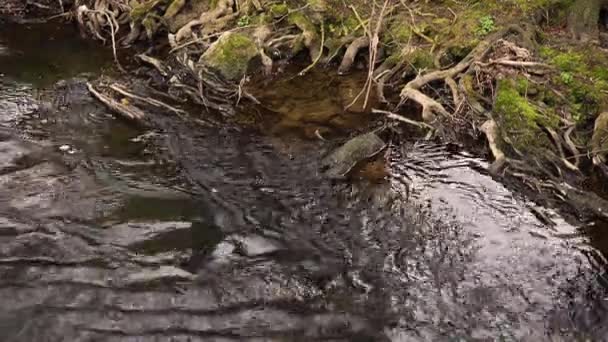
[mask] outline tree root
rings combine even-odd
[[[219,0],[217,4],[215,9],[207,12],[202,13],[199,18],[191,21],[186,24],[179,29],[176,33],[173,38],[170,38],[170,41],[173,41],[177,44],[193,35],[193,28],[207,24],[213,22],[226,15],[233,14],[232,9],[234,5],[234,0]]]
[[[86,5],[79,6],[76,10],[76,18],[82,31],[88,31],[100,40],[105,43],[104,32],[105,27],[109,27],[109,34],[112,44],[113,53],[115,61],[119,70],[124,71],[119,61],[117,53],[117,37],[120,25],[126,21],[121,15],[130,8],[126,5],[119,2],[100,0],[96,0],[93,9],[89,9]]]
[[[437,115],[445,116],[449,116],[449,112],[438,102],[427,95],[421,92],[421,88],[431,83],[440,81],[445,83],[451,88],[454,106],[458,110],[459,104],[465,99],[460,97],[458,89],[455,85],[455,80],[461,75],[469,72],[471,66],[479,64],[488,54],[492,49],[495,43],[509,34],[514,33],[522,34],[522,30],[517,26],[511,26],[494,34],[479,43],[464,59],[454,66],[447,69],[433,71],[426,74],[420,75],[413,80],[407,83],[403,88],[400,95],[403,102],[409,99],[421,105],[423,120],[429,122],[434,121]],[[528,63],[502,60],[498,63],[507,64],[519,64],[519,66],[523,66]],[[540,67],[545,67],[539,63],[534,63],[533,66]]]
[[[360,50],[369,46],[370,40],[368,36],[363,36],[355,39],[348,47],[344,55],[341,63],[338,69],[338,74],[343,75],[347,73],[351,68],[354,63],[356,57]]]
[[[507,158],[504,152],[500,149],[499,145],[500,141],[500,137],[499,133],[498,126],[494,120],[487,120],[481,127],[482,133],[483,131],[486,136],[491,153],[494,157],[494,161],[489,169],[490,173],[495,175],[499,174],[502,169],[505,165],[507,161]]]
[[[145,54],[140,54],[135,56],[143,62],[152,66],[164,77],[168,77],[169,75],[169,71],[167,67],[165,67],[164,63],[157,59],[149,56]]]

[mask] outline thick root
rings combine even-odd
[[[369,47],[370,41],[369,36],[363,36],[356,39],[350,44],[345,53],[341,63],[338,69],[338,74],[342,75],[347,73],[351,68],[354,63],[356,57],[360,50],[364,48]]]
[[[175,42],[179,44],[182,41],[192,36],[193,34],[193,28],[207,24],[217,20],[221,17],[232,13],[232,9],[234,4],[234,0],[220,0],[217,5],[215,9],[211,11],[202,13],[199,18],[191,21],[179,29],[174,36]]]
[[[491,174],[497,175],[501,170],[504,166],[507,160],[505,153],[499,148],[499,142],[500,142],[498,126],[494,120],[487,120],[481,127],[482,132],[485,134],[492,154],[494,157],[494,161],[490,167],[489,170]]]

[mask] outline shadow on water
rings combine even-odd
[[[486,175],[487,162],[447,145],[395,141],[382,161],[351,181],[331,182],[318,173],[320,158],[342,141],[350,120],[373,121],[365,112],[346,111],[334,95],[350,81],[312,72],[302,84],[296,79],[276,81],[269,91],[259,93],[269,104],[261,125],[268,131],[222,127],[195,127],[187,122],[173,122],[161,132],[138,130],[116,119],[89,97],[79,74],[78,68],[53,72],[69,79],[45,81],[31,75],[53,70],[54,56],[32,55],[29,63],[18,64],[0,83],[0,186],[0,341],[318,341],[493,341],[497,340],[546,341],[608,338],[603,257],[600,246],[603,235],[587,235],[550,210],[535,207],[557,223],[551,227],[539,221],[526,200]],[[15,49],[15,28],[0,31],[0,42]],[[77,38],[65,43],[66,33],[56,47],[68,51],[82,43]],[[74,65],[86,65],[95,53],[75,55]]]

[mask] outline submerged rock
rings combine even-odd
[[[255,58],[258,54],[258,49],[253,40],[249,37],[242,34],[231,32],[226,32],[214,43],[210,46],[208,50],[201,56],[200,61],[203,65],[210,67],[218,72],[227,79],[232,80],[237,80],[244,76],[251,60]]]
[[[341,178],[345,176],[361,161],[373,157],[385,148],[386,144],[373,131],[353,138],[333,152],[322,161],[322,166],[325,170],[324,173],[331,178]]]

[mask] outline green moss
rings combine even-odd
[[[406,44],[413,37],[414,33],[411,27],[406,23],[400,21],[398,22],[394,22],[390,27],[388,32],[392,40],[401,44]]]
[[[164,14],[164,18],[166,19],[173,18],[184,6],[186,2],[186,0],[173,0],[167,9]]]
[[[282,17],[288,15],[289,11],[287,4],[283,3],[279,4],[275,4],[270,7],[270,13],[273,17],[277,18]]]
[[[132,2],[132,9],[130,13],[131,19],[135,21],[143,20],[147,14],[153,10],[156,6],[160,4],[162,0],[150,0],[142,3]]]
[[[409,56],[409,60],[413,67],[417,70],[430,69],[434,68],[434,57],[431,53],[426,50],[418,49]]]
[[[554,78],[553,83],[562,88],[562,92],[567,96],[567,103],[561,105],[567,107],[573,119],[579,122],[585,122],[594,119],[599,113],[604,108],[608,105],[605,94],[608,90],[608,58],[598,51],[594,51],[595,47],[584,47],[585,51],[583,54],[582,49],[575,50],[574,47],[564,51],[548,47],[542,47],[540,51],[543,58],[550,64],[556,67],[558,73]]]
[[[231,80],[236,80],[242,77],[246,72],[250,61],[258,55],[258,50],[252,39],[245,35],[239,33],[229,32],[224,34],[205,52],[201,58],[202,62],[216,70],[224,77]]]
[[[515,86],[519,94],[525,96],[527,93],[530,86],[530,84],[529,80],[525,77],[517,77],[515,80]]]
[[[521,87],[520,81],[510,80],[501,80],[498,84],[496,97],[494,105],[494,112],[497,119],[501,124],[504,134],[510,137],[515,147],[524,151],[532,149],[537,146],[547,143],[546,139],[540,128],[539,124],[546,127],[554,128],[559,125],[559,118],[552,110],[548,109],[541,111],[525,97],[521,95],[518,87]]]
[[[316,32],[316,28],[313,22],[301,12],[294,12],[289,15],[289,23],[296,26],[301,30],[305,32]]]
[[[142,21],[142,25],[144,28],[146,32],[148,39],[152,39],[152,38],[160,26],[160,20],[161,18],[153,12],[149,13],[148,13]]]
[[[330,8],[330,6],[326,0],[308,0],[307,2],[310,7],[313,11],[320,12],[327,12]]]

